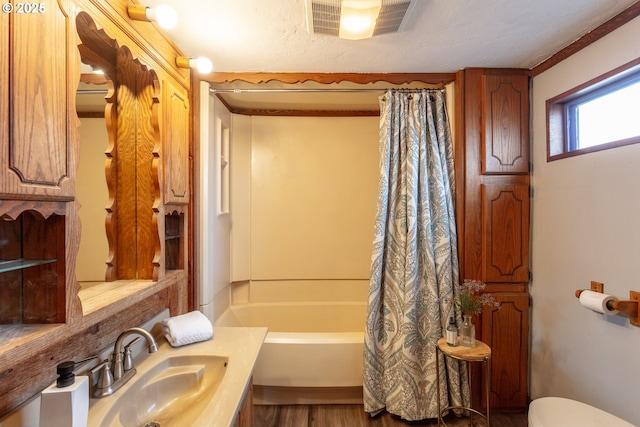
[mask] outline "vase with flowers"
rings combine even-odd
[[[487,305],[498,307],[499,305],[491,295],[482,292],[486,286],[483,282],[476,280],[465,279],[463,283],[456,286],[455,298],[454,303],[456,307],[463,317],[462,323],[460,327],[460,343],[462,346],[475,347],[475,326],[472,322],[472,316],[482,313],[483,306]]]

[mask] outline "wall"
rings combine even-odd
[[[104,152],[107,148],[107,132],[104,118],[82,118],[78,129],[80,142],[80,160],[77,175],[76,195],[81,205],[79,212],[82,228],[81,240],[76,263],[76,274],[79,282],[103,282],[105,278],[108,245],[105,227],[106,212],[105,208],[108,202],[108,192],[104,170],[106,157]]]
[[[246,129],[247,121],[234,120],[234,147],[233,168],[250,172],[250,182],[233,182],[232,203],[232,269],[234,279],[233,302],[282,300],[327,299],[366,300],[378,179],[378,117],[274,117],[252,116],[250,122],[251,130]],[[248,210],[251,214],[249,218],[240,219],[236,213]],[[243,129],[243,138],[238,138],[237,126]],[[244,148],[236,147],[241,140]]]
[[[620,317],[605,317],[583,308],[573,294],[576,289],[589,288],[591,280],[604,282],[605,292],[627,299],[630,289],[640,290],[636,267],[640,254],[640,201],[637,184],[640,180],[640,145],[627,146],[546,163],[546,143],[545,100],[572,88],[640,56],[640,19],[636,19],[533,79],[532,102],[533,137],[532,274],[531,292],[532,296],[531,398],[546,396],[562,396],[584,401],[640,425],[640,413],[637,409],[640,372],[637,368],[637,360],[640,353],[640,329],[629,325],[629,319]]]

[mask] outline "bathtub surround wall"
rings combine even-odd
[[[218,100],[208,94],[208,84],[202,83],[200,91],[200,194],[202,203],[198,211],[202,252],[199,256],[200,271],[197,276],[199,308],[214,321],[232,303],[283,301],[366,301],[378,177],[378,117],[273,117],[230,114]],[[215,201],[220,199],[219,144],[228,126],[230,177],[229,198],[230,214],[219,214]]]
[[[637,263],[640,258],[640,201],[637,184],[640,180],[640,145],[631,145],[546,163],[546,146],[545,100],[557,95],[639,57],[640,19],[636,18],[615,31],[534,78],[532,93],[533,164],[532,255],[532,293],[531,398],[558,396],[579,400],[604,410],[640,426],[640,414],[637,409],[637,386],[640,382],[640,372],[637,368],[637,356],[640,352],[640,329],[630,326],[628,319],[594,313],[584,308],[574,296],[575,289],[589,288],[591,280],[603,282],[607,293],[626,300],[630,289],[638,289]]]
[[[245,116],[233,114],[231,138],[231,220],[228,231],[231,243],[230,287],[225,287],[221,276],[214,295],[215,319],[232,303],[287,301],[366,301],[378,175],[378,117],[287,117]],[[211,260],[212,270],[223,261]]]
[[[309,280],[368,280],[371,254],[371,244],[378,177],[378,117],[269,117],[253,116],[252,121],[251,227],[251,281]]]

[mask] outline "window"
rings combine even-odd
[[[640,142],[640,59],[621,67],[547,101],[548,161]]]

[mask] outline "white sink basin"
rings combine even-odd
[[[227,370],[228,357],[215,355],[197,354],[183,354],[161,350],[150,355],[137,366],[137,373],[129,382],[110,396],[99,399],[92,399],[89,414],[88,425],[104,427],[173,427],[194,425],[194,421],[199,417],[214,397]]]

